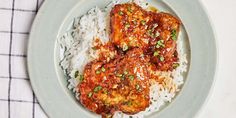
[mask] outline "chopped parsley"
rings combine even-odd
[[[164,40],[159,40],[158,42],[157,40],[156,48],[165,47],[164,42]]]
[[[161,62],[164,61],[164,57],[163,56],[159,56],[161,57],[159,58]]]
[[[133,75],[129,75],[129,78],[132,82],[134,80],[134,76]]]
[[[131,6],[128,6],[127,10],[132,13],[133,11],[131,8]]]
[[[100,70],[95,70],[97,71],[94,73],[99,74],[102,72]]]
[[[175,63],[171,66],[175,69],[179,66],[179,63]]]
[[[130,48],[126,45],[123,46],[123,51],[126,51]]]
[[[117,77],[122,77],[122,74],[116,74]]]
[[[81,74],[79,80],[82,81],[84,80],[84,76],[82,75]]]
[[[104,92],[104,94],[108,94],[108,91],[106,89],[102,92]]]
[[[153,55],[154,56],[158,56],[159,55],[159,51],[155,51]]]
[[[172,40],[177,40],[177,32],[174,28],[171,32],[171,36]]]
[[[136,90],[140,91],[138,90],[140,90],[140,85],[138,84],[136,84]]]
[[[124,71],[124,74],[127,75],[128,73],[128,71]]]
[[[125,31],[126,29],[127,31],[130,26],[129,22],[128,24],[127,22],[125,25]]]
[[[137,22],[138,21],[134,20],[132,21],[135,26],[137,23]]]
[[[76,71],[74,75],[74,78],[77,78],[79,74],[79,71]]]
[[[118,12],[119,15],[123,15],[124,13],[121,11]]]
[[[89,98],[91,98],[93,94],[92,92],[89,92],[88,95]]]
[[[127,103],[128,106],[131,106],[132,104],[131,100],[130,102],[129,100]]]
[[[141,20],[141,24],[144,25],[146,24],[146,21],[145,20]]]
[[[92,47],[93,50],[97,50],[97,48],[96,47]]]
[[[103,88],[100,86],[98,86],[94,88],[94,92],[97,92],[101,90]]]
[[[121,80],[125,80],[125,75],[122,75],[121,78]]]
[[[102,72],[105,72],[106,70],[103,66],[101,69]]]

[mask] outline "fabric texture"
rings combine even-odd
[[[27,46],[30,28],[36,14],[40,6],[43,2],[43,0],[0,0],[0,118],[47,118],[46,114],[44,113],[39,104],[32,90],[29,79],[27,71],[27,60],[26,62],[27,54]]]

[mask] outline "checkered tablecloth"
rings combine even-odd
[[[45,118],[47,117],[41,108],[32,90],[29,79],[27,71],[27,60],[26,62],[27,54],[27,46],[30,28],[36,14],[43,0],[0,0],[0,118]]]

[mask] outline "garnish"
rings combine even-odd
[[[127,103],[128,106],[131,106],[132,104],[131,100],[130,102],[129,100]]]
[[[124,74],[127,75],[128,73],[128,71],[124,71]]]
[[[122,77],[122,74],[116,74],[117,77]]]
[[[123,15],[124,13],[121,11],[118,12],[119,15]]]
[[[103,88],[100,86],[98,86],[94,88],[94,92],[97,92],[101,90]]]
[[[134,80],[134,76],[133,75],[129,75],[129,78],[132,82]]]
[[[103,66],[101,69],[102,72],[105,72],[106,70]]]
[[[140,91],[138,90],[140,90],[140,85],[138,84],[136,84],[136,90]]]
[[[145,20],[141,20],[141,24],[144,25],[146,24],[146,21]]]
[[[164,61],[164,57],[163,56],[159,56],[161,57],[159,58],[161,62]]]
[[[133,11],[131,8],[131,6],[128,6],[127,10],[132,13]]]
[[[165,47],[164,42],[164,40],[159,40],[158,42],[157,40],[156,48]]]
[[[129,22],[128,24],[127,22],[125,25],[125,31],[126,29],[127,31],[130,26]]]
[[[177,33],[175,29],[174,28],[171,32],[172,41],[173,40],[177,40]]]
[[[82,76],[81,74],[79,80],[82,81],[84,80],[83,74]]]
[[[137,23],[137,21],[136,20],[131,21],[134,22],[132,23],[136,25]]]
[[[153,55],[154,56],[158,56],[159,55],[159,51],[155,51]]]
[[[97,48],[96,47],[92,47],[93,50],[97,50]]]
[[[74,78],[77,78],[79,74],[79,71],[76,71],[74,75]]]
[[[129,47],[126,45],[123,46],[123,51],[127,51]]]
[[[179,66],[179,63],[173,63],[172,67],[175,69]]]
[[[102,72],[100,70],[95,70],[97,71],[94,73],[99,74]]]
[[[89,98],[91,98],[93,94],[92,92],[89,92],[88,95]]]

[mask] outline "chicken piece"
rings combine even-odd
[[[127,51],[129,49],[136,47],[141,48],[148,54],[152,56],[152,62],[156,64],[157,68],[162,71],[173,70],[173,65],[178,61],[178,57],[176,51],[176,41],[178,36],[179,28],[181,23],[180,20],[167,13],[161,13],[163,12],[158,13],[144,10],[139,6],[134,3],[127,3],[125,4],[121,4],[115,5],[111,12],[111,41],[119,48],[123,49],[123,51]]]
[[[147,66],[150,59],[148,56],[144,56],[142,49],[133,49],[128,51],[125,56],[115,57],[117,58],[113,60],[108,63],[104,63],[99,61],[94,61],[86,65],[84,72],[84,80],[79,84],[77,88],[79,89],[80,93],[80,100],[81,104],[90,110],[104,116],[111,115],[116,111],[121,111],[128,114],[134,114],[144,110],[149,106],[149,74],[147,70]]]

